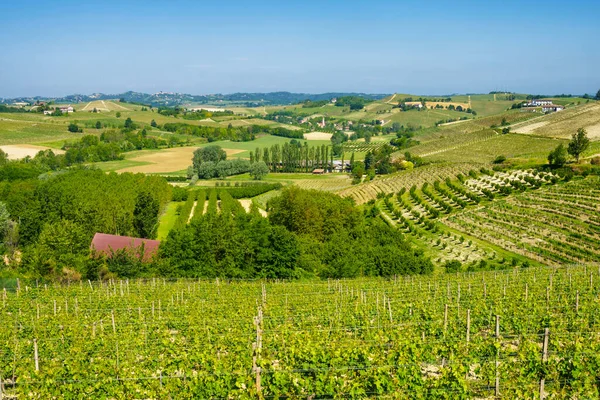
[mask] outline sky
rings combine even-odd
[[[162,91],[196,94],[286,91],[310,93],[343,92],[434,94],[481,93],[497,90],[539,94],[594,93],[600,88],[600,0],[554,1],[473,0],[383,1],[324,0],[284,1],[129,1],[125,0],[38,2],[0,0],[0,97],[36,96],[62,96],[70,94],[119,93],[130,90],[151,93]]]

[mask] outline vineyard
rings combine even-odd
[[[225,398],[328,397],[335,398],[392,396],[396,398],[534,398],[598,398],[599,362],[598,321],[600,285],[600,267],[573,266],[558,269],[548,268],[512,269],[507,271],[433,276],[310,282],[235,282],[182,280],[171,282],[160,279],[59,285],[32,284],[1,293],[3,323],[0,327],[0,370],[4,398]]]
[[[532,192],[521,193],[501,201],[495,202],[484,208],[467,210],[447,218],[444,223],[451,227],[481,238],[513,252],[550,265],[557,265],[574,262],[600,261],[600,205],[598,201],[600,197],[600,180],[597,176],[584,179],[578,180]],[[484,190],[493,194],[505,189],[504,182],[490,181],[469,184],[477,191]]]
[[[445,152],[462,148],[471,145],[475,143],[484,142],[496,137],[497,133],[490,129],[469,133],[453,133],[443,138],[416,146],[414,149],[410,149],[411,153],[424,157],[430,156]]]
[[[367,152],[376,150],[381,147],[387,143],[384,141],[376,141],[369,143],[353,141],[349,142],[344,142],[343,147],[344,151],[348,153],[355,152]]]
[[[427,182],[431,184],[436,180],[444,180],[447,178],[454,178],[460,174],[465,174],[478,166],[466,163],[457,163],[455,164],[433,164],[421,167],[415,170],[404,171],[373,180],[367,183],[355,186],[339,191],[338,194],[343,197],[352,197],[359,204],[363,204],[369,201],[377,198],[378,193],[390,194],[399,192],[402,188],[408,189],[414,185],[419,187]]]
[[[519,170],[508,173],[491,171],[483,169],[481,174],[470,170],[470,176],[458,175],[456,179],[435,180],[432,184],[426,182],[420,188],[415,185],[408,190],[402,188],[395,196],[387,195],[380,203],[384,216],[389,222],[413,237],[420,246],[439,264],[451,260],[466,262],[510,257],[511,253],[526,257],[543,265],[557,265],[576,262],[593,262],[600,259],[600,204],[600,179],[596,176],[555,185],[561,179],[551,173]]]

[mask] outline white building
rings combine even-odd
[[[553,101],[548,99],[535,99],[525,105],[527,106],[531,106],[536,107],[548,105],[552,105],[553,103]]]
[[[546,113],[547,112],[555,112],[562,111],[564,108],[564,106],[560,105],[548,104],[550,105],[543,105],[542,107],[542,111]]]

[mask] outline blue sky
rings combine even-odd
[[[506,90],[531,93],[595,93],[600,87],[600,2],[584,0],[574,1],[435,1],[246,1],[88,1],[32,2],[0,0],[0,97],[41,95],[52,96],[93,92],[116,93],[130,90],[147,92],[170,91],[198,94],[213,93],[287,91],[318,93],[332,91],[382,93],[444,94]]]

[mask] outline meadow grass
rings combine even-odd
[[[512,162],[518,164],[533,162],[534,163],[543,164],[547,162],[547,157],[548,153],[561,143],[566,145],[566,141],[539,137],[529,135],[511,134],[491,136],[488,140],[467,143],[463,146],[453,148],[449,142],[445,144],[449,146],[446,151],[443,149],[444,143],[440,141],[440,152],[424,157],[425,159],[433,161],[467,162],[484,163],[491,163],[497,156],[502,155],[508,158]]]
[[[166,239],[170,231],[173,227],[178,217],[177,208],[185,202],[170,202],[167,206],[162,214],[159,219],[159,224],[157,232],[157,239],[162,240]]]

